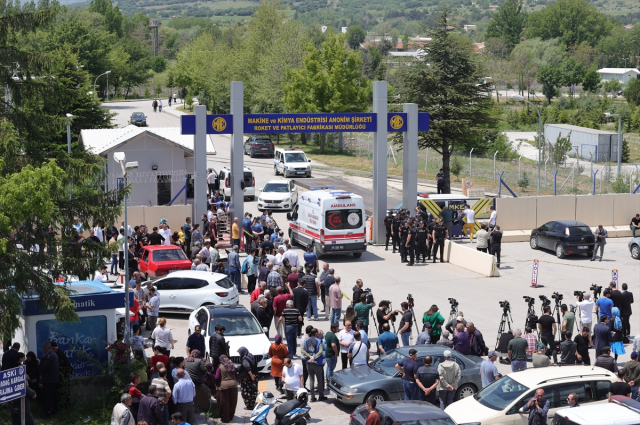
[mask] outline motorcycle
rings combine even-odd
[[[310,418],[309,414],[310,408],[307,403],[308,397],[308,393],[306,389],[302,388],[296,392],[296,398],[283,403],[276,398],[271,392],[267,391],[260,393],[257,398],[257,403],[252,413],[250,418],[252,425],[269,425],[267,418],[269,412],[276,404],[281,403],[281,405],[276,407],[274,412],[276,416],[274,425],[305,425]]]

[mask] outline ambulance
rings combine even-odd
[[[299,195],[298,203],[292,212],[287,214],[289,225],[289,238],[291,244],[298,244],[305,247],[311,245],[317,256],[341,254],[352,254],[356,258],[360,258],[362,253],[366,251],[365,235],[366,227],[366,216],[362,197],[351,192],[341,190],[331,187],[313,187]]]

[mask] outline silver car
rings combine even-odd
[[[378,401],[401,400],[404,396],[402,377],[395,368],[396,364],[408,356],[409,349],[414,348],[418,351],[417,363],[421,366],[424,362],[424,357],[428,355],[433,357],[433,366],[437,368],[440,362],[444,361],[443,352],[449,348],[438,345],[419,345],[403,347],[391,351],[366,365],[361,365],[335,372],[328,382],[328,386],[331,392],[340,402],[350,405],[361,405],[370,397],[374,397]],[[464,355],[453,351],[452,359],[460,366],[462,377],[455,396],[456,400],[474,395],[482,386],[480,374],[480,365],[484,359],[471,355]]]
[[[628,246],[630,252],[633,259],[640,259],[640,237],[637,237],[633,238],[629,241]]]

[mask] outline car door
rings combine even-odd
[[[138,261],[139,271],[146,273],[148,273],[148,270],[150,258],[150,253],[148,249],[143,249],[143,252]]]
[[[156,281],[154,285],[157,288],[161,295],[160,300],[160,310],[176,310],[178,307],[178,296],[182,283],[182,277],[167,277],[167,278]]]
[[[284,156],[283,152],[278,152],[277,154],[276,161],[276,165],[278,169],[278,172],[283,174],[284,176]]]
[[[189,311],[192,311],[196,309],[205,302],[205,295],[206,289],[201,289],[208,285],[208,281],[198,278],[190,277],[186,277],[182,279],[181,287],[178,291],[178,303],[179,308]]]
[[[203,336],[208,336],[208,326],[207,328],[208,320],[208,313],[207,309],[203,307],[196,313],[195,317],[197,324],[201,326]],[[195,329],[195,325],[192,330]]]
[[[548,234],[547,244],[549,249],[555,250],[556,245],[558,240],[563,237],[566,226],[556,222],[552,222],[549,227],[550,227]]]
[[[289,190],[292,195],[291,197],[292,201],[292,205],[297,203],[298,197],[298,193],[297,188],[294,182],[290,180],[289,185]]]
[[[538,239],[538,243],[539,247],[548,249],[548,236],[550,229],[549,224],[551,223],[547,223],[539,227],[537,232],[536,233]]]

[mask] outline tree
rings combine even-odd
[[[487,27],[485,34],[485,38],[503,38],[511,50],[516,45],[520,42],[520,35],[525,26],[525,22],[527,18],[527,14],[523,10],[523,0],[507,0],[498,10],[493,16]]]
[[[536,76],[537,80],[542,86],[542,93],[550,103],[552,98],[558,95],[558,88],[561,84],[562,80],[562,76],[559,69],[549,66],[546,66],[539,68]]]
[[[551,158],[554,165],[558,167],[565,163],[567,158],[567,154],[571,151],[572,147],[570,138],[571,132],[565,137],[561,137],[559,134],[556,141],[552,146]]]
[[[459,176],[462,170],[462,164],[459,157],[460,156],[454,155],[451,161],[450,169],[450,173],[456,177],[456,181],[459,181]]]
[[[486,133],[488,128],[496,124],[490,113],[492,106],[489,84],[478,84],[478,79],[483,77],[483,70],[469,40],[452,33],[447,29],[448,11],[445,7],[434,27],[429,29],[428,36],[433,39],[426,49],[427,53],[410,67],[404,67],[397,71],[397,86],[400,102],[409,102],[418,104],[420,110],[431,113],[431,127],[429,132],[420,132],[419,137],[419,147],[424,148],[431,147],[442,155],[445,178],[445,193],[450,192],[450,158],[457,145],[473,144]]]
[[[570,92],[573,98],[574,95],[575,87],[583,81],[586,71],[582,64],[571,57],[567,57],[563,62],[560,68],[560,72],[562,79],[562,85],[570,87]]]
[[[360,44],[364,42],[367,34],[365,30],[359,25],[354,25],[349,27],[346,34],[347,42],[349,46],[352,50],[358,51],[360,48]]]
[[[539,11],[533,12],[528,18],[525,33],[528,37],[539,37],[544,40],[559,38],[561,42],[568,46],[579,45],[584,42],[595,47],[603,37],[609,34],[614,25],[612,21],[605,15],[597,10],[595,6],[589,4],[588,0],[558,0],[549,4]]]
[[[157,56],[152,58],[151,63],[151,67],[153,71],[157,73],[161,73],[165,71],[167,66],[167,61],[161,56]]]
[[[604,85],[604,89],[606,93],[611,93],[613,98],[617,97],[616,96],[617,91],[618,91],[623,87],[617,79],[612,79],[610,80],[605,82]]]
[[[599,90],[601,86],[600,82],[601,78],[594,67],[591,67],[585,74],[582,82],[582,86],[584,91],[594,93]]]
[[[623,94],[628,103],[636,106],[640,106],[640,80],[636,79],[632,79],[628,82]]]
[[[370,80],[363,76],[361,72],[361,62],[358,52],[346,50],[344,34],[330,34],[322,45],[322,49],[319,53],[312,44],[308,45],[303,68],[287,71],[288,83],[284,85],[284,95],[283,102],[289,112],[361,112],[366,110],[372,95],[372,86]],[[324,139],[327,133],[323,133],[320,151],[324,153]]]

